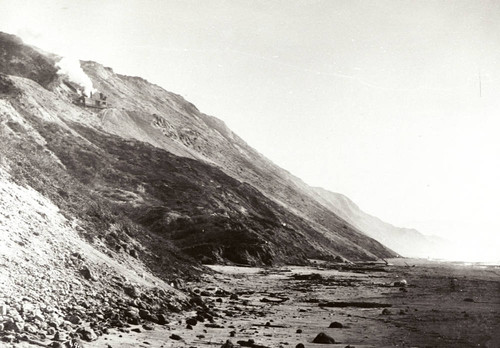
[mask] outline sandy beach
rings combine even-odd
[[[120,332],[114,331],[85,346],[96,347],[219,347],[229,339],[234,345],[257,347],[294,347],[300,343],[307,347],[319,346],[312,342],[321,331],[335,340],[331,347],[498,347],[500,343],[500,267],[474,264],[429,262],[424,260],[394,259],[388,264],[373,264],[275,268],[269,269],[227,266],[209,266],[217,273],[200,283],[185,285],[201,296],[215,314],[213,322],[194,320],[189,327],[185,320],[196,317],[196,311],[170,316],[168,325],[156,326],[151,330],[132,326]]]

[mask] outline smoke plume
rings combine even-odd
[[[66,57],[63,57],[56,65],[59,69],[57,74],[66,76],[70,81],[82,87],[85,94],[89,96],[91,92],[95,92],[92,81],[90,79],[81,68],[79,60]]]

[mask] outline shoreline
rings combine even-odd
[[[489,271],[495,271],[496,267],[463,267],[454,264],[433,262],[432,264],[409,266],[391,265],[384,267],[384,271],[376,270],[355,271],[328,269],[322,266],[313,267],[287,266],[269,269],[235,266],[210,266],[217,274],[198,283],[189,283],[188,287],[200,293],[210,309],[217,314],[212,325],[200,322],[187,329],[186,319],[193,317],[194,311],[171,316],[167,325],[150,331],[123,333],[116,332],[89,343],[85,343],[85,347],[148,347],[221,347],[228,339],[236,346],[254,339],[253,347],[294,347],[301,342],[306,347],[318,346],[312,342],[321,331],[334,338],[336,343],[328,346],[337,347],[381,347],[402,346],[425,347],[431,346],[448,347],[497,347],[500,342],[500,337],[494,335],[500,330],[500,277]],[[364,303],[383,304],[388,307],[363,308]],[[343,328],[328,328],[332,322],[340,322]],[[395,282],[407,280],[407,286],[394,286]],[[171,339],[172,334],[180,336],[181,340]],[[333,303],[332,308],[320,304]],[[336,307],[339,301],[343,301],[342,306]]]

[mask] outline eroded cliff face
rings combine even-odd
[[[4,157],[15,180],[42,193],[67,214],[88,224],[87,237],[101,241],[110,248],[116,248],[109,231],[110,226],[116,223],[124,224],[126,232],[136,231],[131,238],[141,244],[151,268],[161,269],[155,258],[173,254],[180,267],[189,263],[182,258],[208,262],[230,262],[250,264],[303,263],[312,257],[332,257],[341,255],[349,259],[372,259],[395,255],[390,250],[359,232],[308,194],[303,183],[259,154],[233,133],[218,119],[200,113],[196,107],[182,98],[140,78],[115,74],[112,70],[94,62],[83,62],[82,69],[90,78],[96,90],[107,95],[111,107],[103,109],[86,108],[72,103],[77,95],[67,76],[56,73],[43,85],[30,78],[29,69],[9,71],[9,64],[4,64],[2,81],[3,146],[16,149]],[[31,56],[56,64],[58,57],[47,57],[33,48],[8,48],[3,57],[25,59],[16,52],[29,51]]]
[[[393,256],[393,252],[358,231],[308,194],[304,184],[260,155],[234,134],[218,119],[203,114],[182,98],[140,78],[119,75],[97,63],[83,62],[82,67],[96,91],[106,94],[111,106],[103,109],[86,107],[74,102],[79,96],[78,84],[56,67],[61,58],[25,45],[15,37],[0,33],[0,294],[1,323],[17,334],[8,339],[15,340],[57,336],[63,342],[72,333],[91,341],[111,327],[120,328],[128,322],[166,323],[166,313],[184,308],[197,309],[199,316],[212,315],[206,306],[181,286],[183,279],[196,279],[209,271],[201,263],[231,263],[252,265],[303,264],[311,258],[333,258],[339,255],[352,260]],[[58,333],[52,332],[51,325],[56,325]]]

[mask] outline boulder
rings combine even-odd
[[[66,320],[73,324],[78,325],[82,323],[82,319],[77,315],[71,315],[67,317]]]
[[[163,325],[167,324],[168,320],[167,322],[167,317],[163,314],[158,314],[157,316],[158,320],[157,323],[161,325]]]
[[[198,322],[196,318],[188,318],[186,321],[186,323],[192,326],[195,326],[197,323]]]
[[[151,318],[151,314],[148,310],[142,309],[139,310],[139,315],[141,319],[149,320]]]
[[[92,281],[96,280],[95,276],[93,274],[89,268],[90,267],[84,266],[80,269],[80,274],[87,280],[92,280]]]
[[[228,340],[220,347],[223,348],[233,348],[235,347],[233,343],[229,340]]]
[[[332,322],[329,326],[329,328],[343,328],[343,324],[342,324],[339,322]]]
[[[124,293],[133,298],[137,298],[140,297],[141,294],[138,288],[132,285],[127,285],[123,287]]]
[[[98,338],[96,334],[93,329],[89,327],[85,327],[79,332],[81,336],[82,339],[86,341],[93,341],[97,339]]]
[[[314,338],[313,343],[328,344],[334,344],[335,342],[335,340],[330,336],[322,332],[321,332]]]
[[[176,340],[180,340],[182,339],[179,335],[175,334],[172,334],[170,337],[170,339]]]

